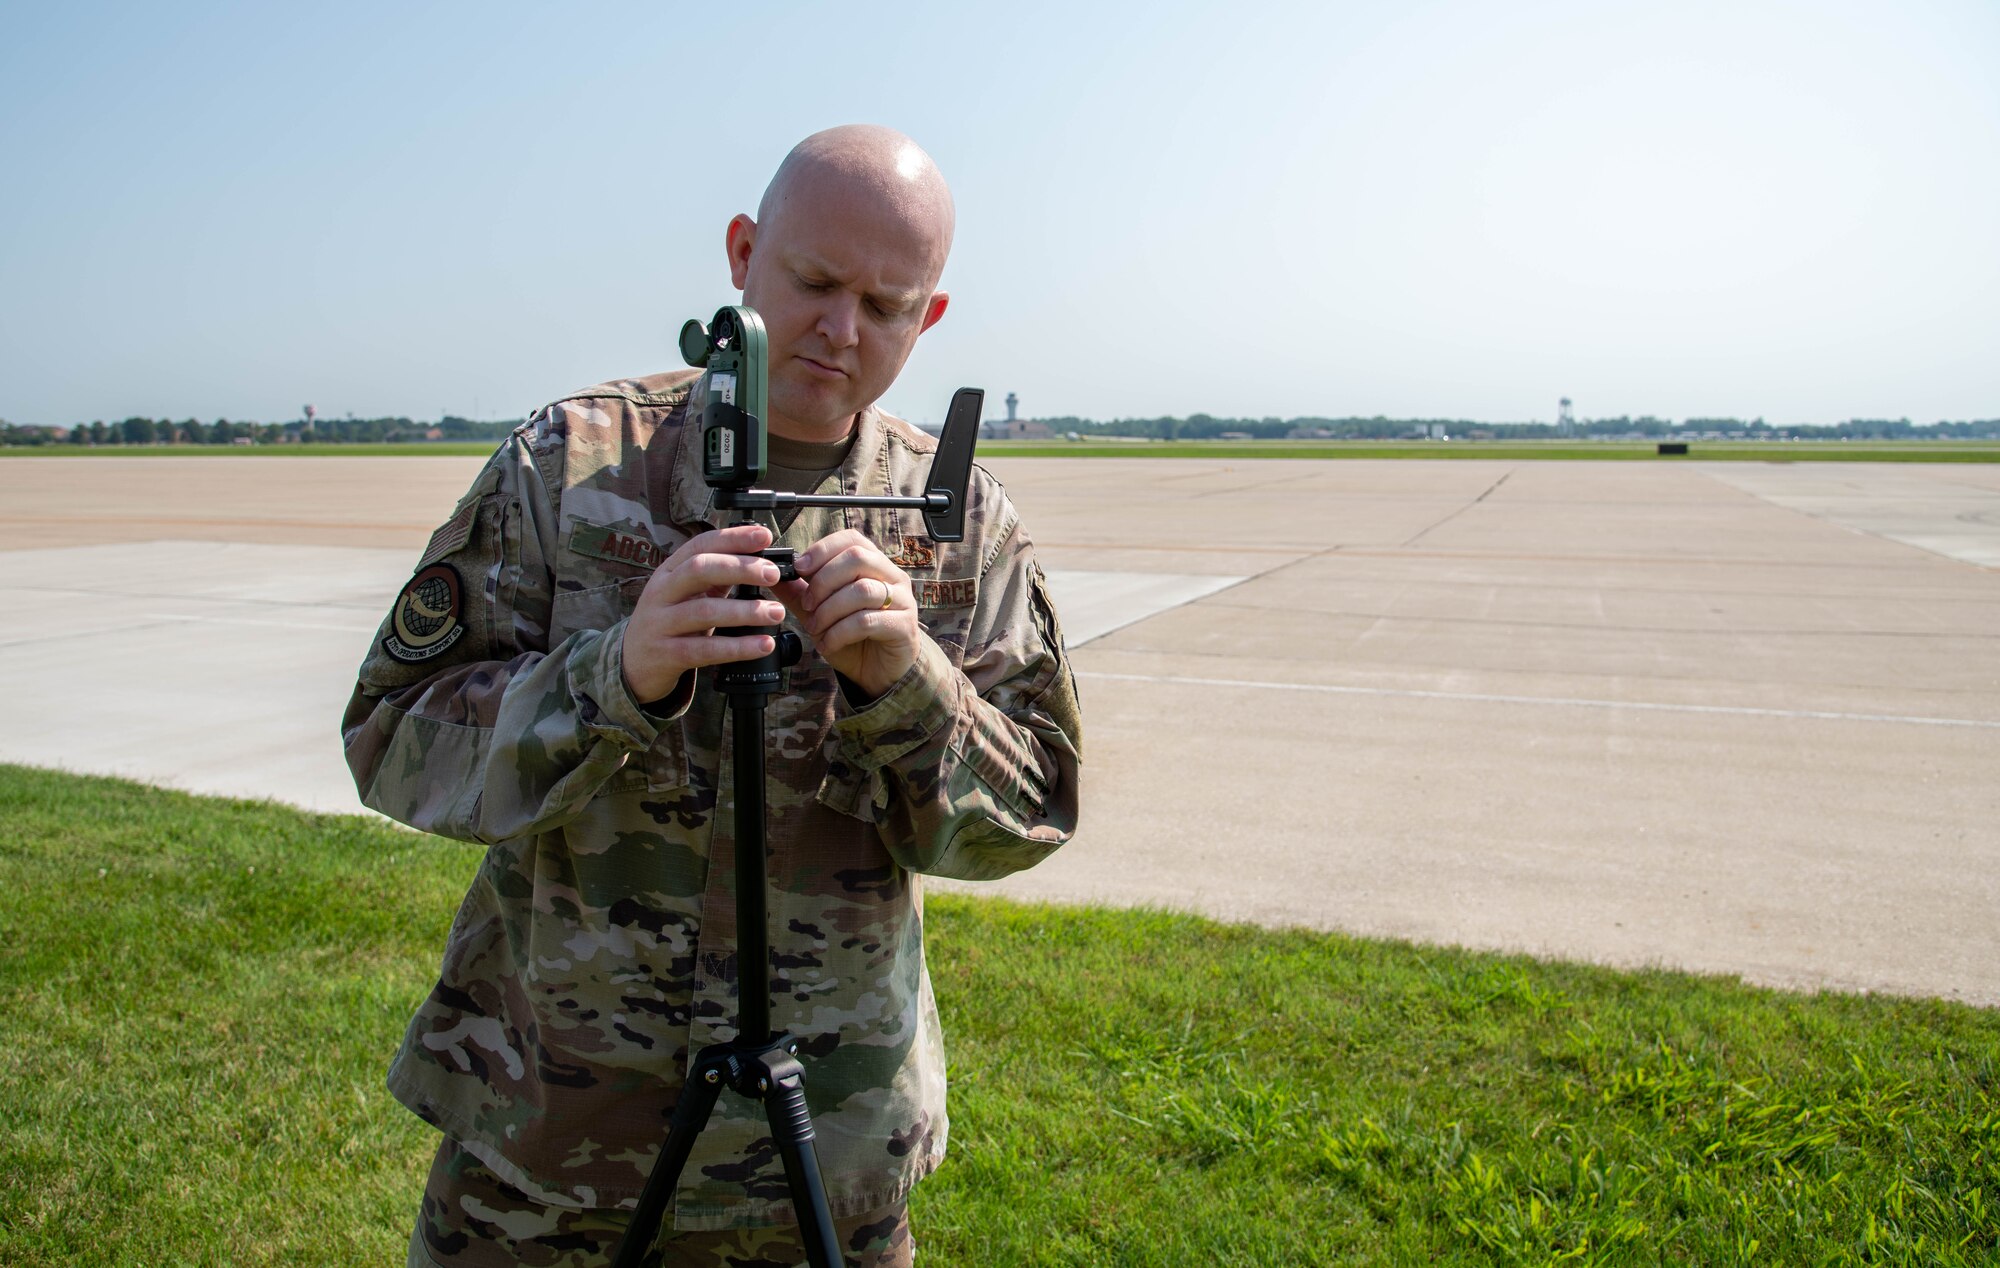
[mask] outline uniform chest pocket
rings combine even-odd
[[[948,656],[954,665],[962,664],[979,593],[979,579],[976,575],[964,577],[912,572],[910,576],[912,589],[924,629]]]
[[[558,590],[552,603],[550,641],[552,647],[575,633],[587,630],[608,630],[631,614],[648,577],[642,575],[578,590]],[[660,724],[656,739],[640,762],[630,763],[610,780],[608,792],[637,790],[660,791],[684,787],[690,783],[684,719],[678,718]]]

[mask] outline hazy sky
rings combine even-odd
[[[905,129],[931,150],[955,187],[960,213],[948,318],[926,336],[885,405],[916,420],[939,418],[956,385],[1019,392],[1027,416],[1176,414],[1548,418],[1564,394],[1583,416],[1736,414],[1779,422],[2000,417],[2000,4],[1807,2],[998,5],[642,4],[227,5],[8,5],[0,19],[0,418],[38,424],[144,415],[286,419],[310,401],[324,414],[515,417],[569,388],[674,366],[677,326],[730,300],[721,236],[798,137],[832,123],[872,120]]]

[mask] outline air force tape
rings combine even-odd
[[[383,649],[396,661],[413,664],[425,662],[446,652],[466,633],[461,619],[463,595],[461,577],[452,565],[438,562],[418,571],[400,594],[393,615],[390,634],[383,640]]]

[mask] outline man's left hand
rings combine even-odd
[[[841,674],[872,699],[881,697],[915,662],[925,634],[920,623],[910,578],[859,531],[846,528],[816,542],[797,556],[794,565],[800,579],[773,588],[773,592],[806,630],[823,657]]]

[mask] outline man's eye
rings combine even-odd
[[[822,293],[831,289],[832,283],[804,277],[799,277],[798,283],[802,289],[815,293]]]

